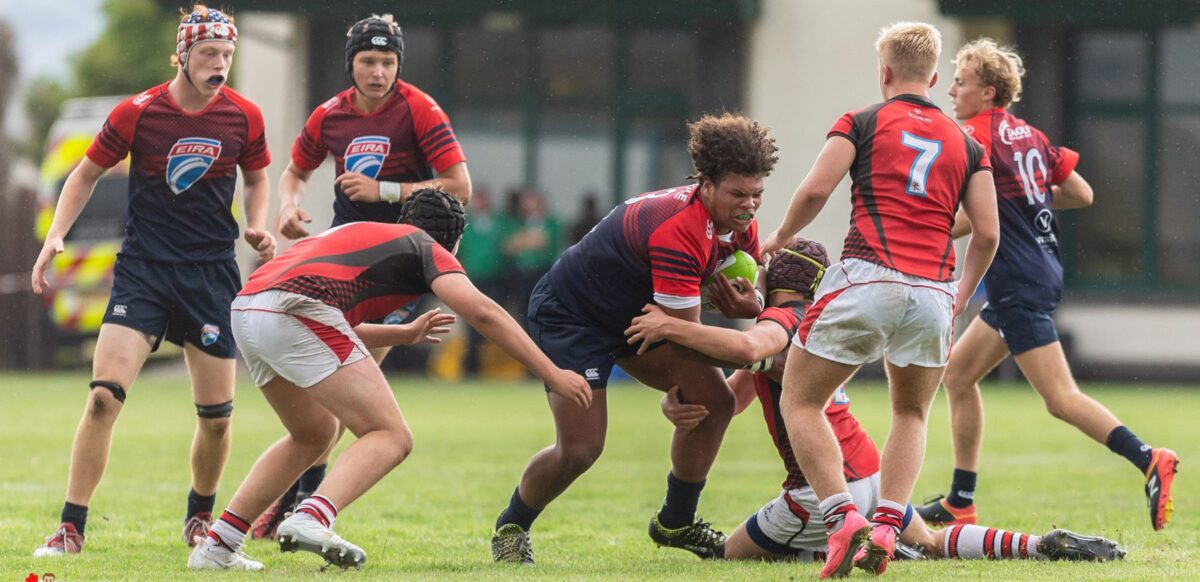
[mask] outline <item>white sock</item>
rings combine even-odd
[[[1042,559],[1046,558],[1036,550],[1041,537],[1028,534],[975,525],[955,525],[946,529],[943,544],[943,555],[947,558],[970,559]]]
[[[336,506],[326,497],[319,495],[313,495],[299,504],[296,509],[296,513],[304,513],[309,515],[316,519],[324,525],[332,529],[338,513]]]
[[[840,528],[844,521],[845,515],[851,511],[858,511],[849,492],[843,492],[828,497],[819,503],[819,508],[822,513],[825,525],[829,533],[834,533]]]
[[[251,524],[236,514],[226,509],[210,528],[208,536],[214,543],[236,553],[242,546]]]

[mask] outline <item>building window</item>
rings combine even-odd
[[[1180,26],[1134,30],[1084,29],[1075,36],[1074,83],[1067,83],[1070,143],[1076,144],[1081,154],[1079,171],[1095,189],[1095,204],[1089,209],[1061,214],[1067,238],[1065,265],[1069,286],[1082,290],[1149,291],[1170,295],[1200,289],[1200,206],[1200,190],[1196,186],[1200,168],[1200,74],[1200,31]]]

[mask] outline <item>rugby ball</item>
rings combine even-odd
[[[704,311],[713,312],[721,311],[709,299],[709,287],[714,281],[714,277],[720,275],[733,282],[740,277],[745,279],[754,285],[758,274],[758,264],[751,255],[741,250],[738,250],[718,263],[714,270],[713,275],[705,279],[701,287],[701,306]],[[738,284],[734,282],[734,286],[739,292],[743,291]]]

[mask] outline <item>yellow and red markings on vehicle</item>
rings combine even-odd
[[[53,323],[63,331],[88,334],[98,332],[107,307],[116,257],[121,243],[116,241],[85,244],[68,244],[64,246],[64,252],[55,257],[49,270],[51,289],[46,298]]]

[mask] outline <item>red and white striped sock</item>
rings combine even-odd
[[[903,520],[906,508],[902,505],[886,499],[880,499],[877,505],[876,510],[871,520],[872,525],[886,525],[892,527],[898,536],[903,527]]]
[[[296,513],[304,513],[309,515],[327,527],[332,528],[336,519],[338,513],[338,509],[330,500],[323,496],[319,495],[312,495],[299,504],[296,509]]]
[[[239,551],[250,528],[250,523],[227,508],[213,524],[208,533],[208,537],[213,540],[216,544],[233,552]]]
[[[822,513],[825,526],[829,533],[836,532],[842,525],[847,514],[857,510],[850,492],[843,492],[829,497],[819,503],[819,508]]]
[[[946,529],[943,544],[943,554],[946,558],[957,559],[1043,559],[1046,558],[1036,550],[1041,537],[1038,536],[975,525],[955,525]]]

